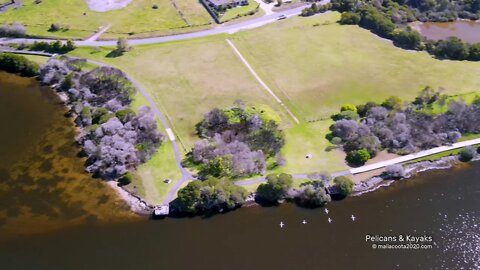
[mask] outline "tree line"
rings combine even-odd
[[[117,69],[109,67],[99,67],[87,72],[81,70],[79,61],[66,58],[60,59],[51,58],[46,65],[40,69],[39,78],[43,84],[52,85],[60,92],[64,93],[68,97],[67,102],[70,108],[70,112],[77,126],[81,128],[81,132],[76,136],[76,140],[83,148],[82,153],[87,157],[86,166],[87,171],[98,177],[105,179],[118,179],[148,160],[153,155],[164,140],[164,136],[159,132],[153,113],[148,106],[140,107],[137,113],[130,108],[136,89],[126,77],[124,73]]]
[[[427,87],[419,95],[415,100],[409,103],[404,103],[397,97],[391,97],[380,104],[370,102],[357,106],[349,104],[342,106],[341,111],[331,117],[337,122],[330,127],[331,133],[327,136],[333,144],[342,146],[347,155],[346,160],[353,165],[361,165],[374,156],[380,151],[385,150],[399,154],[407,154],[448,144],[455,143],[463,134],[480,133],[480,100],[478,96],[469,106],[461,100],[452,99],[439,92]],[[448,102],[446,111],[441,111],[437,113],[432,113],[431,107],[444,104]]]
[[[12,73],[16,73],[22,76],[30,77],[35,76],[38,74],[39,67],[37,63],[29,60],[23,56],[10,53],[0,53],[0,69]]]
[[[458,38],[452,37],[445,40],[435,41],[422,38],[418,32],[406,24],[416,20],[425,21],[449,21],[459,18],[478,19],[480,12],[477,7],[479,5],[480,0],[450,1],[442,1],[443,5],[439,5],[436,1],[424,1],[432,4],[425,5],[421,4],[417,1],[399,0],[372,1],[370,0],[332,0],[331,4],[322,6],[318,6],[314,3],[310,8],[306,8],[302,13],[303,16],[308,16],[331,9],[341,12],[341,18],[338,22],[342,24],[358,25],[363,28],[367,29],[379,36],[393,41],[394,45],[405,49],[414,50],[425,50],[439,59],[480,61],[480,43],[470,44],[464,42]],[[443,10],[443,14],[450,14],[446,19],[431,10]]]

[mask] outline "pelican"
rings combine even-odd
[[[325,207],[324,211],[327,215],[329,212],[330,211],[326,208]]]
[[[356,218],[352,213],[351,217],[352,221],[355,221]]]
[[[282,228],[286,225],[282,222],[281,221],[279,225],[280,227],[281,228]]]
[[[328,222],[331,223],[332,221],[332,219],[330,218],[328,218]]]
[[[304,225],[308,223],[306,222],[308,221],[304,220],[302,222]]]

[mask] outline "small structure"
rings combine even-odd
[[[232,8],[232,7],[248,5],[248,0],[206,0],[207,3],[211,6],[218,11],[218,10]]]
[[[311,159],[313,156],[313,155],[309,153],[305,155],[306,160],[307,159]]]
[[[160,205],[162,206],[157,206],[154,208],[153,215],[155,217],[160,217],[167,216],[169,213],[169,206],[167,205]]]

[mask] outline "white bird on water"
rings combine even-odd
[[[280,227],[281,228],[282,228],[286,225],[282,222],[281,221],[279,225]]]
[[[328,222],[331,223],[332,221],[332,219],[330,218],[328,218]]]
[[[356,218],[352,213],[351,217],[352,221],[355,221]]]
[[[308,223],[306,222],[308,221],[304,220],[302,222],[304,225]]]
[[[325,207],[324,211],[327,215],[329,212],[330,211],[326,208]]]

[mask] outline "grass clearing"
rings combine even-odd
[[[225,41],[223,36],[215,36],[206,38],[137,47],[133,50],[118,58],[111,58],[105,57],[111,49],[102,47],[100,51],[90,48],[80,48],[70,53],[77,56],[89,58],[110,64],[123,70],[137,80],[145,88],[168,119],[174,132],[179,138],[180,146],[184,145],[184,150],[189,151],[198,139],[195,132],[195,124],[201,120],[204,113],[216,107],[223,108],[231,105],[237,100],[242,100],[247,103],[256,104],[265,104],[276,110],[283,120],[283,127],[292,125],[281,108],[257,82],[240,61]]]
[[[248,5],[235,7],[227,10],[220,19],[223,22],[229,21],[233,19],[248,15],[255,12],[259,10],[259,4],[252,0],[248,2]]]
[[[345,103],[361,104],[370,101],[381,101],[392,95],[397,95],[406,100],[412,100],[427,84],[434,88],[443,87],[446,94],[457,94],[473,92],[480,90],[480,63],[463,61],[439,61],[424,52],[413,52],[394,47],[388,42],[357,26],[344,26],[334,23],[340,18],[340,13],[332,12],[319,16],[304,18],[297,17],[249,31],[240,32],[234,35],[232,40],[259,75],[294,112],[306,121],[323,119],[338,111],[339,107]]]
[[[105,12],[95,12],[90,10],[84,0],[50,0],[37,4],[32,1],[24,1],[23,6],[17,9],[10,9],[0,15],[0,24],[18,22],[24,24],[27,28],[27,33],[31,35],[66,38],[86,38],[101,27],[111,23],[112,27],[104,35],[108,38],[115,38],[121,36],[146,36],[170,34],[195,30],[195,27],[207,27],[211,19],[209,14],[197,0],[176,0],[178,11],[169,0],[137,0],[122,9]],[[48,31],[52,23],[58,23],[64,26],[68,26],[69,30],[52,32]],[[157,5],[159,9],[153,9],[152,5]],[[185,20],[181,16],[179,10],[183,13]]]

